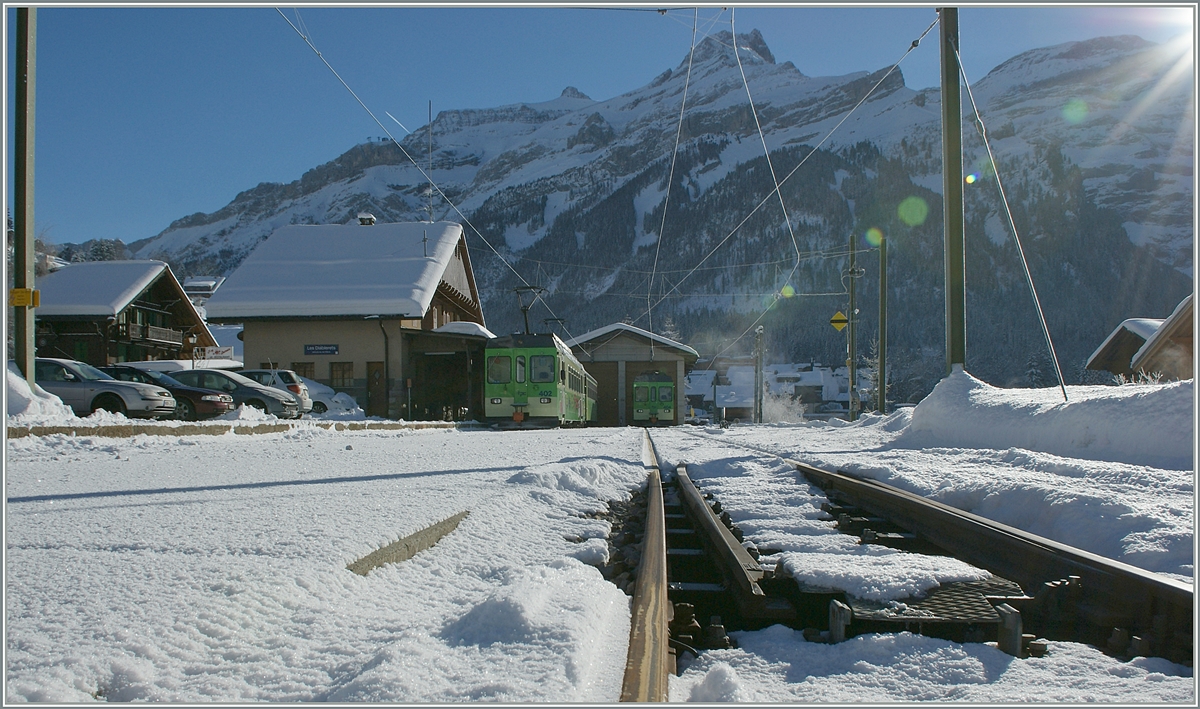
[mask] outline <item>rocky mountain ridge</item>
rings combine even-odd
[[[917,396],[940,376],[941,177],[939,91],[906,88],[901,71],[876,70],[837,77],[810,77],[774,57],[757,31],[737,37],[740,57],[772,158],[767,166],[728,31],[706,38],[689,57],[639,89],[599,102],[570,87],[551,102],[441,112],[433,122],[433,218],[465,222],[490,328],[500,333],[516,328],[520,318],[511,289],[520,282],[498,254],[531,282],[548,287],[546,317],[563,317],[574,334],[620,319],[659,331],[665,325],[704,354],[742,351],[747,343],[729,343],[766,310],[773,353],[832,361],[844,356],[845,337],[826,322],[846,298],[844,281],[849,237],[855,235],[868,276],[859,282],[860,294],[874,287],[872,228],[889,242],[889,305],[908,320],[888,348],[900,361],[897,395]],[[1035,276],[1073,382],[1081,359],[1125,316],[1163,317],[1191,286],[1192,104],[1190,72],[1182,77],[1172,48],[1118,36],[1039,49],[1015,57],[972,85]],[[426,167],[429,125],[395,144],[366,142],[288,184],[264,183],[242,193],[218,213],[185,216],[154,237],[130,245],[137,256],[167,259],[180,275],[230,272],[273,229],[289,223],[346,223],[365,210],[385,222],[429,219],[429,185],[404,152]],[[964,164],[971,175],[967,195],[969,328],[982,353],[971,371],[999,385],[1021,380],[1044,348],[1004,214],[979,132],[965,119]],[[786,221],[776,197],[750,214],[773,190],[769,167],[782,179]],[[875,296],[860,296],[863,333],[871,332]],[[924,204],[920,221],[902,218],[900,204]],[[677,130],[681,139],[669,192],[667,182]],[[685,80],[689,84],[683,126],[678,123]]]

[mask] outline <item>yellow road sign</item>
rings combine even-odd
[[[836,330],[840,331],[848,325],[849,321],[846,315],[840,311],[839,311],[831,318],[830,323]]]

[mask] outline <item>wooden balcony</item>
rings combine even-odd
[[[129,341],[146,341],[183,346],[183,333],[174,329],[131,323],[118,324],[117,332],[118,338]]]

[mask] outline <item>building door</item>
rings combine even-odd
[[[586,370],[597,380],[597,418],[596,425],[605,426],[616,426],[620,425],[618,397],[618,367],[616,362],[589,362],[584,365]]]
[[[387,384],[385,374],[384,362],[367,362],[368,397],[367,416],[388,417]]]

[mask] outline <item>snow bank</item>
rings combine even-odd
[[[1155,385],[1097,386],[1067,386],[1069,401],[1064,402],[1059,389],[1000,389],[989,385],[964,372],[956,372],[942,380],[914,410],[908,430],[895,442],[900,446],[914,448],[928,447],[1005,449],[1016,448],[1090,460],[1102,460],[1182,470],[1193,468],[1193,414],[1194,386],[1191,380]]]
[[[14,362],[9,360],[7,370],[7,414],[9,418],[9,424],[24,425],[44,424],[62,421],[64,419],[77,420],[72,410],[62,402],[60,398],[44,390],[35,384],[31,387]]]

